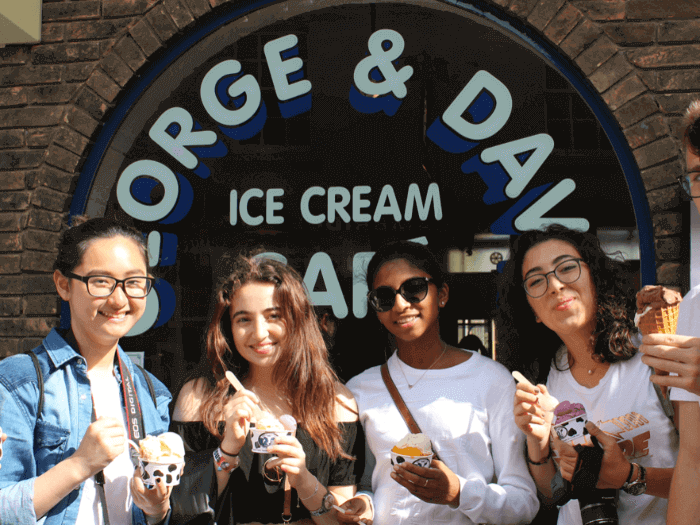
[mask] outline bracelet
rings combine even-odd
[[[221,444],[218,449],[225,455],[232,457],[237,457],[238,455],[238,453],[234,454],[227,452],[221,447]]]
[[[309,499],[310,499],[317,494],[319,486],[319,482],[317,478],[316,486],[312,494],[309,496],[305,498],[298,497],[300,501],[305,501]]]
[[[543,459],[539,461],[534,461],[530,459],[529,454],[527,449],[527,445],[526,444],[525,451],[525,458],[528,464],[535,465],[543,465],[549,462],[549,461],[552,457],[552,451],[551,447],[549,447],[549,451],[547,456]]]
[[[629,483],[631,480],[634,470],[634,463],[630,463],[630,469],[629,474],[625,482],[625,484]],[[624,487],[624,484],[623,485]]]
[[[238,456],[234,456],[233,460],[229,462],[223,456],[223,452],[220,447],[213,451],[213,457],[215,462],[217,466],[217,471],[223,471],[229,473],[238,467],[240,462]]]

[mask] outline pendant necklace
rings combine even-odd
[[[446,342],[443,342],[443,348],[441,353],[434,361],[413,384],[409,382],[405,373],[403,369],[403,365],[401,359],[399,358],[397,352],[397,358],[399,362],[399,367],[403,376],[406,381],[410,390],[425,376],[425,374],[437,364],[446,352]]]

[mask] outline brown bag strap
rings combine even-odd
[[[392,379],[386,361],[381,367],[381,372],[382,378],[396,406],[407,425],[411,433],[423,433],[416,422]],[[437,453],[433,450],[435,459],[440,459]]]

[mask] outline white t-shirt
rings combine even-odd
[[[497,524],[530,523],[538,509],[535,486],[524,461],[524,436],[515,425],[512,410],[515,384],[504,366],[473,352],[469,360],[451,368],[440,370],[418,370],[401,363],[395,353],[388,361],[389,371],[400,393],[422,431],[429,436],[442,461],[459,477],[461,488],[459,509],[426,503],[412,495],[391,478],[390,450],[409,430],[383,383],[379,367],[373,367],[353,378],[347,385],[356,398],[368,445],[376,458],[376,466],[372,475],[375,511],[374,523],[383,525],[406,524],[459,524],[490,523]],[[414,387],[409,390],[405,376]]]
[[[134,467],[130,457],[129,447],[125,445],[125,450],[104,469],[105,481],[105,491],[110,524],[115,525],[131,525],[132,521],[131,511],[133,502],[130,490],[130,481],[134,472]],[[102,416],[115,417],[124,424],[124,416],[120,396],[119,384],[114,376],[110,376],[109,380],[100,379],[91,382],[91,389],[97,418]],[[79,510],[76,523],[82,525],[103,525],[102,507],[93,476],[83,483]],[[126,435],[126,426],[124,430]]]
[[[629,360],[612,364],[597,386],[590,388],[580,385],[568,370],[561,371],[551,368],[546,386],[551,394],[561,402],[566,401],[583,404],[589,421],[617,439],[628,460],[647,467],[674,468],[678,452],[678,437],[672,422],[665,414],[653,385],[650,381],[651,369],[641,361],[642,354],[638,353]],[[666,521],[667,499],[647,495],[633,496],[621,491],[618,506],[619,524],[624,525],[664,525]],[[578,500],[572,500],[561,508],[558,524],[582,524]],[[565,368],[566,352],[562,350],[558,356],[560,360],[559,368]]]
[[[680,304],[679,311],[678,325],[676,333],[680,335],[700,337],[700,284],[692,289],[684,298]],[[680,388],[670,388],[670,399],[674,401],[700,401],[700,396]]]

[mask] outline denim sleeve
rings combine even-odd
[[[16,391],[9,392],[6,384],[0,376],[0,426],[2,430],[8,437],[3,446],[3,455],[0,461],[0,523],[5,524],[32,525],[37,523],[33,502],[36,468],[33,451],[34,430],[28,407],[20,401]],[[34,398],[38,397],[38,392],[34,392]],[[36,389],[35,385],[27,387]]]

